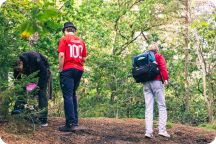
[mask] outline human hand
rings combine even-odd
[[[165,80],[164,82],[164,86],[168,86],[168,80]]]
[[[59,72],[62,72],[63,71],[63,67],[59,66]]]

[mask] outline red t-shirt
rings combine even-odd
[[[82,71],[84,70],[83,65],[83,58],[86,57],[86,47],[84,41],[77,36],[75,35],[69,34],[61,38],[59,43],[58,50],[59,54],[60,52],[64,52],[65,56],[64,61],[63,70],[66,70],[70,68],[74,68]]]

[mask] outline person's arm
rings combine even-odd
[[[65,55],[64,52],[59,52],[58,61],[59,59],[59,71],[61,72],[63,70],[64,62]]]
[[[14,69],[14,71],[13,75],[15,80],[17,80],[21,79],[21,72],[17,71],[19,70]]]
[[[161,55],[160,54],[158,63],[161,74],[164,80],[164,85],[167,86],[168,84],[168,73],[166,65],[166,62],[163,56]]]
[[[64,37],[62,37],[59,42],[58,51],[58,55],[59,67],[59,71],[60,73],[63,69],[65,56],[65,51],[66,43],[64,39]]]
[[[87,55],[86,46],[83,40],[83,48],[82,59],[84,63],[86,60]]]
[[[83,57],[83,62],[87,61],[86,60],[86,57]]]

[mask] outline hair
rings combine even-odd
[[[64,31],[71,32],[75,33],[76,31],[77,30],[73,27],[69,27],[64,29],[66,30]]]
[[[148,47],[148,50],[157,51],[159,50],[158,45],[156,42],[151,43]]]

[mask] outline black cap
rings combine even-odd
[[[64,34],[65,28],[72,27],[76,30],[77,30],[75,26],[74,27],[73,23],[69,22],[65,22],[67,23],[64,23],[64,27],[63,27],[62,31]]]

